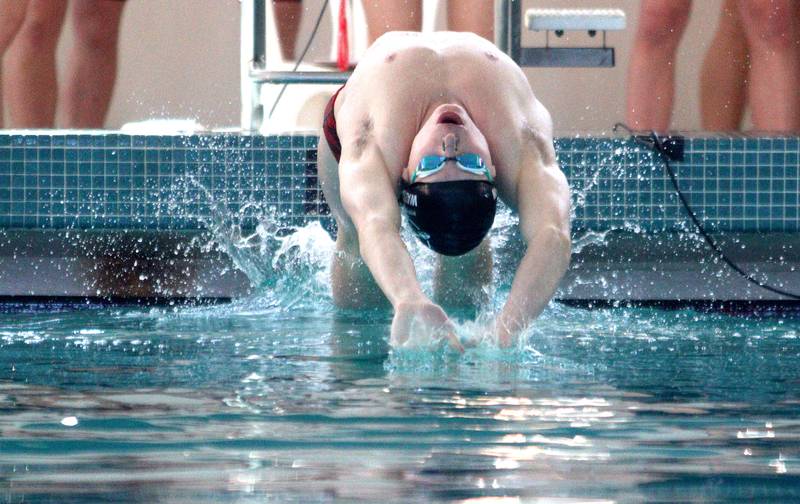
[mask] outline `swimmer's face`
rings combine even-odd
[[[412,174],[424,156],[433,155],[452,157],[466,153],[474,153],[480,155],[488,167],[494,179],[496,175],[486,139],[474,123],[464,108],[454,104],[446,104],[437,107],[422,127],[413,141],[409,158],[409,162],[404,171],[403,178],[407,183],[410,179]],[[439,182],[470,179],[485,180],[485,176],[471,174],[457,168],[455,161],[446,161],[444,169],[419,181],[424,182]]]

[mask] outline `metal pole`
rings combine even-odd
[[[253,42],[253,49],[252,60],[253,68],[266,68],[266,0],[254,0],[253,5],[253,31],[254,35]]]
[[[311,71],[307,72],[295,71],[251,71],[249,78],[254,82],[274,84],[344,84],[353,72],[333,72]]]
[[[521,55],[521,22],[522,0],[509,0],[510,3],[509,8],[509,49],[508,53],[511,58],[519,64]]]
[[[252,90],[250,76],[250,63],[252,55],[253,45],[253,26],[252,19],[253,13],[252,0],[240,0],[240,95],[241,99],[240,122],[240,127],[242,131],[247,131],[251,129],[252,116]]]
[[[509,0],[495,0],[494,5],[494,14],[495,45],[502,51],[508,54],[509,48]]]
[[[242,131],[259,131],[263,121],[263,106],[260,99],[262,83],[252,79],[251,74],[254,68],[264,71],[266,63],[266,34],[265,30],[266,12],[266,5],[265,0],[240,0],[240,88],[241,100],[240,127]]]

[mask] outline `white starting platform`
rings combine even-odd
[[[616,64],[614,48],[607,45],[606,32],[611,31],[618,31],[626,29],[626,15],[621,9],[569,9],[537,8],[527,9],[524,13],[525,28],[534,32],[545,32],[545,45],[538,47],[522,47],[521,42],[521,30],[523,14],[521,0],[501,0],[496,3],[496,44],[522,67],[612,67]],[[592,39],[600,35],[600,40],[597,46],[589,47],[559,47],[551,45],[551,33],[557,38],[562,38],[565,32],[586,32]]]
[[[525,17],[528,30],[535,31],[580,31],[595,32],[624,30],[626,26],[626,19],[624,11],[617,9],[558,9],[536,8],[527,10]]]

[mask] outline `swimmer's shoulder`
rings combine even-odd
[[[363,55],[350,80],[366,80],[372,85],[382,82],[391,82],[393,86],[405,79],[411,79],[423,72],[429,76],[439,72],[447,73],[468,71],[491,75],[499,67],[511,66],[519,71],[515,63],[491,42],[473,33],[463,32],[440,32],[426,33],[397,31],[383,34]],[[490,62],[495,64],[485,65]]]
[[[394,53],[423,46],[425,42],[421,42],[424,36],[421,32],[403,31],[386,32],[382,35],[371,45],[368,48],[361,59],[362,63],[367,61],[383,59],[383,55],[390,53]]]
[[[408,31],[391,31],[383,34],[377,39],[373,45],[378,46],[383,44],[403,42],[407,43],[434,44],[451,41],[460,42],[469,41],[481,44],[486,44],[493,45],[491,42],[472,32],[440,31],[430,32]]]
[[[379,46],[394,42],[414,39],[418,39],[425,36],[424,33],[416,31],[391,31],[383,33],[374,43],[373,46]]]
[[[430,32],[392,31],[382,35],[370,46],[365,54],[365,59],[372,57],[380,58],[386,53],[396,53],[408,51],[417,52],[429,52],[441,54],[446,54],[455,50],[464,51],[495,51],[500,52],[493,43],[472,32],[458,32],[444,31]]]

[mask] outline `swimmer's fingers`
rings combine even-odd
[[[441,330],[443,333],[442,340],[447,342],[448,345],[454,350],[460,353],[464,353],[464,348],[457,335],[454,327],[451,321],[448,320],[444,325]]]
[[[452,349],[460,353],[464,353],[465,350],[458,337],[454,331],[449,331],[447,334],[447,339]]]
[[[463,339],[459,339],[460,342],[464,349],[472,348],[476,348],[479,344],[480,340],[478,336],[473,335],[469,335],[469,336]]]
[[[497,322],[495,326],[495,335],[497,343],[500,348],[507,348],[511,347],[515,340],[515,335],[507,326],[507,325],[501,322]]]
[[[425,300],[421,302],[400,303],[396,307],[392,324],[390,341],[393,346],[403,346],[415,340],[420,344],[419,336],[423,337],[427,344],[445,342],[456,351],[461,353],[465,350],[457,337],[455,327],[442,308],[429,301]]]

